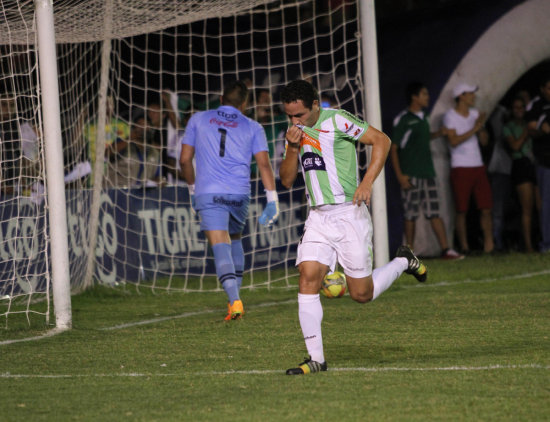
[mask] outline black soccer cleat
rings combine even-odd
[[[398,249],[396,253],[396,257],[401,257],[406,258],[408,263],[408,267],[405,271],[406,273],[411,274],[420,282],[425,282],[427,278],[427,267],[417,258],[409,247],[405,245],[401,245]]]
[[[286,371],[286,375],[300,375],[320,372],[323,371],[327,371],[327,363],[325,362],[321,363],[314,361],[313,362],[309,356],[297,368],[291,368]]]

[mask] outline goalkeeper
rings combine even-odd
[[[351,298],[357,302],[364,303],[375,299],[388,288],[404,272],[412,274],[419,281],[426,281],[427,269],[407,246],[402,246],[398,249],[396,258],[387,264],[372,271],[372,237],[373,229],[368,209],[373,183],[383,167],[390,149],[390,139],[383,133],[346,111],[320,108],[319,95],[311,84],[301,79],[287,85],[280,94],[286,113],[292,124],[286,134],[286,153],[280,168],[281,181],[285,187],[290,188],[297,176],[299,164],[304,176],[310,210],[298,248],[296,264],[300,272],[298,297],[299,319],[309,357],[297,367],[288,369],[287,375],[298,375],[326,371],[327,366],[324,355],[321,331],[323,313],[319,292],[323,279],[329,270],[333,271],[337,260],[343,268]],[[372,145],[372,157],[363,179],[359,180],[357,163],[356,142]]]
[[[241,285],[245,259],[241,238],[247,217],[250,198],[250,167],[252,156],[256,159],[262,182],[266,190],[267,205],[259,220],[261,224],[269,227],[276,222],[279,212],[278,198],[276,190],[274,177],[268,154],[268,147],[265,133],[261,125],[243,114],[247,106],[248,90],[245,84],[239,80],[225,85],[221,101],[221,106],[216,109],[198,112],[191,117],[182,138],[182,148],[180,157],[182,177],[188,185],[192,208],[197,211],[200,217],[200,226],[213,250],[217,276],[228,298],[228,312],[225,320],[240,319],[244,313],[243,305],[239,295]],[[196,161],[196,173],[193,164],[194,156]]]

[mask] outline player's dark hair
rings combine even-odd
[[[319,97],[318,93],[311,83],[303,80],[296,80],[291,82],[283,88],[280,94],[280,97],[283,103],[289,103],[301,100],[306,108],[311,110],[314,101],[319,101]]]
[[[247,86],[243,82],[239,80],[235,80],[230,82],[224,86],[224,89],[222,97],[222,104],[226,105],[230,105],[236,108],[238,108],[247,100],[248,96],[248,90]]]
[[[406,88],[405,95],[406,93],[406,101],[408,106],[410,106],[412,102],[412,97],[414,96],[418,96],[420,92],[423,88],[428,88],[423,83],[416,81],[409,83]]]

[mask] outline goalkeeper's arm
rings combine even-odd
[[[274,176],[273,172],[267,151],[259,151],[255,156],[261,179],[266,190],[267,204],[259,220],[260,223],[267,226],[271,226],[277,220],[279,213],[279,205]]]

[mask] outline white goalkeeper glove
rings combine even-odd
[[[259,219],[259,223],[267,227],[271,227],[277,220],[279,215],[279,204],[277,192],[275,190],[271,191],[266,190],[267,203],[265,208],[262,214]]]

